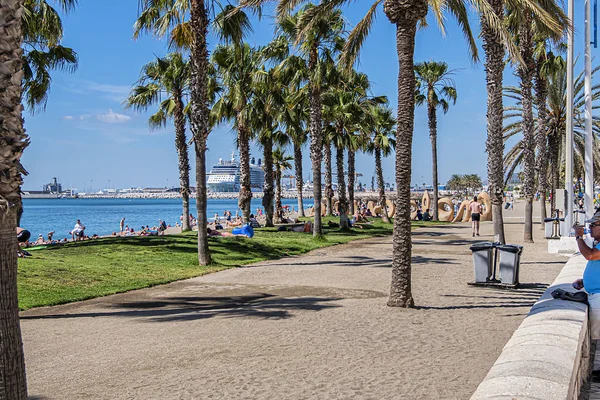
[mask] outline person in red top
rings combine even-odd
[[[478,201],[477,195],[476,197],[475,195],[473,201],[469,205],[469,209],[471,213],[472,225],[472,236],[480,236],[479,232],[480,222],[480,217],[483,211],[482,205]]]

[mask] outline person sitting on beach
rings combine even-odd
[[[227,226],[230,227],[241,226],[243,223],[242,219],[238,216],[239,217],[236,217],[235,221],[227,221]]]
[[[166,230],[166,225],[163,221],[159,219],[158,233],[159,235],[163,235],[165,230]]]
[[[416,215],[417,220],[421,221],[422,219],[423,221],[423,214],[421,210],[422,209],[418,209]]]
[[[429,209],[426,209],[422,216],[423,221],[428,221],[432,220],[432,218],[429,212]]]
[[[34,245],[43,245],[45,243],[44,238],[42,234],[40,234],[37,239],[34,243]]]
[[[72,235],[72,239],[75,240],[82,240],[84,236],[85,227],[78,218],[73,229],[70,233]]]
[[[230,232],[224,231],[220,231],[214,230],[210,228],[207,228],[207,232],[208,236],[213,236],[230,237],[239,236],[248,238],[249,236],[246,234],[235,234]]]
[[[96,234],[93,234],[91,238],[92,239],[97,239],[100,237]]]
[[[47,236],[48,238],[48,242],[52,242],[53,235],[55,234],[55,231],[50,231],[52,232],[48,232]]]
[[[255,217],[254,214],[250,214],[249,219],[249,223],[252,227],[253,228],[257,228],[261,227],[260,223],[258,221]]]

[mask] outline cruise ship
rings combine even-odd
[[[235,156],[235,152],[233,152],[229,161],[224,160],[221,158],[218,163],[214,165],[208,174],[207,187],[210,192],[238,192],[240,189],[240,165]],[[252,157],[250,162],[251,184],[251,190],[256,191],[263,191],[264,173],[262,168],[260,158],[257,164],[254,157]]]

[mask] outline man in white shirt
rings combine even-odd
[[[71,232],[73,240],[80,240],[84,237],[84,233],[85,227],[78,218],[72,231]]]

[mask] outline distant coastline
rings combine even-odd
[[[174,199],[181,198],[180,194],[176,192],[150,193],[121,193],[91,194],[79,195],[75,197],[66,195],[61,195],[49,193],[29,193],[25,190],[22,195],[22,199],[57,199],[68,198],[91,199]],[[212,192],[207,194],[208,199],[238,199],[238,192]],[[373,200],[378,198],[378,192],[355,192],[355,199]],[[286,199],[297,199],[297,191],[285,191],[281,196]],[[303,199],[312,199],[313,195],[312,191],[303,191]],[[263,192],[253,192],[253,198],[259,199],[263,197]],[[386,192],[387,199],[395,199],[396,195],[395,192]],[[195,193],[191,193],[190,198],[195,198]]]

